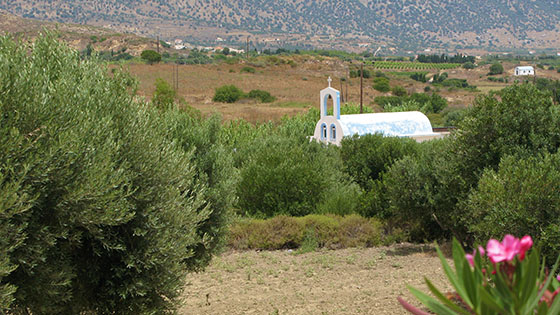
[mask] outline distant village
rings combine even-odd
[[[175,39],[174,42],[165,42],[172,47],[177,50],[192,49],[196,48],[197,49],[202,51],[202,50],[211,52],[222,51],[225,49],[223,48],[228,48],[230,52],[241,54],[245,53],[245,49],[238,49],[230,47],[220,46],[195,46],[180,39]],[[223,38],[217,37],[216,41],[217,43],[224,42]]]
[[[201,51],[205,51],[212,52],[222,51],[226,48],[232,53],[240,54],[244,54],[246,52],[245,49],[239,49],[223,45],[227,41],[220,37],[216,37],[215,41],[217,45],[211,46],[193,45],[180,39],[176,39],[172,42],[166,41],[166,44],[173,48],[177,50],[192,49],[197,49]],[[277,43],[281,41],[279,38],[266,38],[261,40],[265,44]],[[355,45],[360,49],[366,49],[370,48],[371,44],[362,42]],[[425,53],[437,53],[437,51],[434,51],[430,48],[426,48],[422,50]],[[380,46],[374,51],[374,56],[381,51],[382,47]],[[530,49],[528,52],[529,55],[534,55],[536,52]],[[417,52],[409,51],[405,52],[410,55],[413,55]],[[395,48],[389,48],[385,47],[385,49],[394,52]],[[501,55],[509,55],[512,53],[505,52]],[[560,57],[560,50],[555,54]],[[475,56],[476,59],[481,59],[481,56]]]

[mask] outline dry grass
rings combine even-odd
[[[326,86],[328,76],[333,77],[333,87],[341,90],[339,77],[347,77],[348,68],[354,66],[335,59],[304,56],[294,56],[295,67],[288,65],[272,65],[261,67],[255,67],[256,73],[240,73],[241,68],[251,65],[246,63],[237,64],[179,65],[179,85],[178,94],[186,100],[188,104],[200,110],[203,114],[220,113],[225,120],[242,118],[252,122],[275,121],[286,115],[294,115],[307,110],[306,104],[319,107],[319,91]],[[469,91],[458,89],[439,88],[439,93],[448,99],[450,108],[462,108],[472,104],[477,95],[493,90],[499,90],[509,84],[488,81],[486,75],[489,70],[489,64],[472,70],[467,70],[460,68],[447,71],[450,78],[467,79],[470,85],[476,85],[479,91]],[[268,91],[277,98],[276,102],[263,104],[252,101],[245,101],[232,104],[216,103],[212,100],[215,88],[232,83],[247,92],[255,88]],[[162,78],[173,83],[173,65],[160,64],[156,65],[131,64],[126,66],[129,70],[140,81],[139,92],[149,98],[153,93],[156,78]],[[405,76],[390,75],[391,86],[398,85],[405,87],[409,92],[422,92],[427,84],[417,82]],[[391,94],[381,93],[372,89],[372,79],[365,79],[364,84],[364,104],[378,110],[373,101],[376,96]],[[349,79],[348,90],[348,101],[359,104],[359,78]],[[538,75],[560,80],[560,74],[555,71],[539,69]],[[512,75],[515,64],[504,63],[506,75]],[[509,86],[515,81],[511,76]],[[346,92],[346,86],[344,82],[342,91]]]

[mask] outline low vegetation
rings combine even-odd
[[[240,250],[255,249],[265,250],[296,249],[304,247],[308,250],[315,250],[320,248],[337,249],[351,247],[367,247],[380,245],[386,242],[392,243],[396,237],[385,235],[380,220],[373,218],[366,218],[356,215],[342,216],[332,215],[308,215],[303,217],[283,216],[277,216],[267,220],[246,218],[238,221],[231,226],[228,241],[229,247]]]
[[[490,68],[489,75],[495,75],[502,74],[504,70],[502,63],[496,62],[492,64]]]
[[[378,69],[411,70],[426,70],[433,69],[442,70],[453,69],[457,68],[461,66],[461,64],[455,63],[434,63],[412,62],[407,62],[385,61],[375,61],[372,66],[373,68]]]
[[[439,113],[447,107],[447,101],[442,97],[436,93],[414,93],[410,95],[396,96],[377,96],[374,101],[386,111],[398,111],[417,110],[426,114],[433,113]]]
[[[248,93],[245,93],[240,89],[234,85],[226,85],[216,89],[213,99],[214,102],[230,103],[234,103],[244,98],[251,99],[255,99],[263,103],[269,103],[273,102],[277,99],[267,91],[259,90],[252,90]]]
[[[144,50],[141,54],[141,59],[145,61],[146,63],[151,64],[158,63],[160,60],[161,62],[161,54],[157,53],[156,51],[150,50]]]

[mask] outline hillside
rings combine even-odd
[[[123,31],[128,31],[151,36],[158,35],[169,39],[177,37],[202,42],[214,41],[218,36],[229,42],[242,43],[250,34],[256,46],[272,42],[279,42],[284,45],[309,45],[338,48],[351,48],[362,42],[374,45],[388,45],[403,50],[415,50],[430,48],[470,49],[484,47],[488,49],[511,48],[557,48],[560,44],[560,2],[553,0],[528,1],[522,0],[365,0],[289,0],[280,2],[261,0],[234,1],[230,0],[174,0],[166,1],[146,0],[134,1],[128,0],[98,1],[40,0],[31,2],[22,0],[0,0],[0,8],[21,16],[54,21],[106,26]]]
[[[61,39],[77,50],[84,50],[90,44],[95,51],[104,51],[125,52],[134,56],[140,55],[141,52],[146,49],[156,49],[157,44],[155,40],[128,33],[119,33],[113,30],[105,28],[78,24],[48,22],[32,19],[19,17],[11,14],[0,11],[0,34],[7,33],[29,39],[34,39],[42,30],[56,30],[59,34]]]

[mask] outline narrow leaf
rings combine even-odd
[[[491,296],[487,290],[483,287],[481,287],[483,286],[479,287],[479,294],[481,301],[484,305],[498,313],[505,314],[507,313],[503,306],[502,306],[496,302],[495,298]]]
[[[540,293],[529,303],[527,308],[526,308],[524,313],[526,314],[530,314],[532,310],[534,310],[537,306],[542,296],[548,287],[551,281],[554,276],[560,260],[560,256],[559,256],[556,261],[553,267],[550,271],[550,273],[544,285],[540,291]]]
[[[422,292],[412,287],[408,287],[412,294],[416,297],[425,305],[432,311],[439,315],[455,315],[456,313],[450,309],[443,305],[433,298]]]
[[[445,258],[438,246],[436,246],[436,250],[440,259],[443,268],[446,275],[453,286],[458,293],[471,308],[473,307],[472,303],[468,297],[462,284],[457,280],[457,276],[455,274],[452,270]]]
[[[439,300],[447,306],[458,313],[464,314],[466,315],[470,315],[471,313],[461,307],[457,305],[451,301],[440,292],[426,277],[425,279],[426,283],[429,289],[434,295]]]

